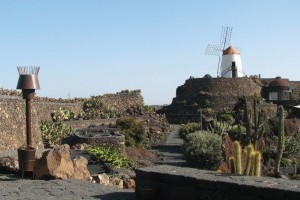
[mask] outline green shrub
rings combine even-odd
[[[179,133],[180,137],[184,139],[186,138],[188,134],[195,132],[199,130],[200,130],[200,126],[199,123],[192,122],[192,123],[183,124],[180,126]]]
[[[184,153],[186,157],[189,162],[194,164],[197,168],[203,169],[216,170],[219,166],[222,160],[221,141],[221,136],[205,131],[197,131],[199,132],[195,132],[188,135],[183,146],[184,150]]]
[[[154,112],[155,110],[153,106],[145,105],[143,107],[146,112]]]
[[[211,105],[211,103],[209,99],[205,99],[203,102],[203,106],[206,107],[210,107]]]
[[[234,119],[231,113],[222,113],[218,115],[218,120],[224,122],[228,122],[232,123],[234,120]]]
[[[206,117],[210,117],[214,116],[215,113],[213,109],[209,107],[205,108],[200,110],[202,110],[202,114],[206,116]]]
[[[285,146],[283,154],[286,157],[288,157],[292,155],[300,152],[300,142],[296,140],[296,138],[292,136],[286,136],[284,140],[285,145],[283,146]]]
[[[143,123],[144,122],[135,120],[133,117],[121,117],[121,118],[117,120],[116,125],[121,127],[121,130],[122,132],[125,136],[125,145],[128,146],[139,146],[144,142],[145,136],[145,130],[143,126]]]
[[[62,139],[68,136],[73,132],[73,128],[59,122],[60,123],[47,122],[43,122],[41,126],[40,127],[43,140],[47,143],[51,145],[52,144],[60,144]]]
[[[235,134],[237,134],[240,133],[238,134],[246,133],[246,128],[244,126],[240,125],[241,126],[235,125],[231,127],[230,131]]]
[[[90,146],[87,150],[88,154],[90,155],[92,160],[99,163],[104,162],[112,166],[112,167],[117,169],[125,167],[126,168],[130,169],[132,168],[131,161],[126,157],[121,155],[116,149],[109,147],[94,146]]]
[[[213,120],[212,123],[213,121],[212,125],[213,123],[213,127],[210,127],[209,131],[216,134],[220,135],[229,130],[232,129],[232,126],[226,122],[221,122]]]

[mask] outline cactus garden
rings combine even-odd
[[[300,167],[300,147],[299,132],[286,134],[284,125],[290,118],[288,110],[284,110],[283,106],[278,106],[276,110],[272,110],[260,100],[247,100],[241,97],[232,111],[225,110],[213,115],[202,115],[202,124],[193,122],[193,123],[182,124],[179,132],[185,143],[183,146],[186,158],[192,166],[202,169],[207,169],[219,171],[221,173],[229,173],[250,176],[261,176],[284,177],[291,179],[299,179]],[[216,138],[211,141],[211,137]]]

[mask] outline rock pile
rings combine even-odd
[[[41,158],[36,160],[35,169],[35,178],[46,178],[65,179],[72,178],[82,180],[90,180],[90,173],[87,168],[88,163],[87,159],[83,157],[78,157],[71,160],[70,153],[70,147],[67,145],[61,145],[63,146],[56,147],[48,151],[44,152]]]
[[[1,157],[0,160],[0,169],[1,171],[10,172],[17,172],[19,169],[19,165],[18,160],[13,157],[9,156],[4,156],[6,157]]]
[[[130,108],[126,110],[125,114],[135,117],[138,119],[145,121],[145,127],[146,133],[147,145],[148,147],[158,145],[164,144],[165,143],[168,136],[168,134],[167,134],[170,130],[170,125],[167,120],[164,114],[158,114],[154,111],[146,111],[144,108],[140,107],[130,107]]]
[[[90,177],[90,182],[97,183],[103,185],[108,185],[116,187],[122,189],[135,189],[135,181],[133,178],[126,175],[122,175],[116,176],[112,175],[108,175],[104,173],[103,174],[99,174],[93,175]]]

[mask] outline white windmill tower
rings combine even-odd
[[[209,44],[206,49],[205,54],[208,55],[214,55],[219,56],[218,68],[217,73],[218,76],[229,78],[236,77],[241,77],[245,76],[245,75],[242,69],[241,55],[240,54],[234,47],[230,46],[230,43],[232,31],[232,27],[224,26],[222,28],[220,43],[219,45]]]

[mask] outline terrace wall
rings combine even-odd
[[[165,113],[170,123],[184,123],[194,121],[199,121],[199,109],[208,108],[206,107],[212,108],[214,112],[222,111],[223,109],[232,110],[237,101],[241,97],[246,97],[250,101],[254,98],[262,98],[262,93],[263,89],[272,79],[262,79],[254,77],[230,78],[191,78],[185,81],[185,83],[177,88],[176,92],[176,96],[173,100],[171,105],[166,106],[162,108],[162,113]],[[299,88],[300,82],[290,82],[295,91]]]

